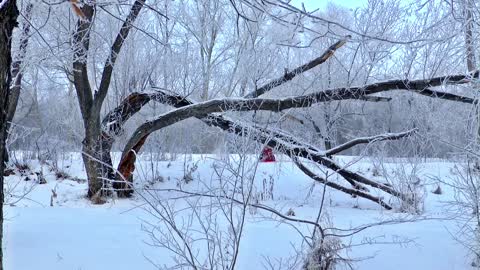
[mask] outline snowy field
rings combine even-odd
[[[158,269],[154,266],[174,266],[174,258],[172,253],[155,244],[147,231],[151,224],[160,224],[158,219],[150,213],[145,199],[152,198],[151,193],[144,192],[144,188],[165,189],[169,188],[200,192],[218,184],[215,176],[220,164],[224,164],[227,157],[191,155],[178,157],[174,160],[152,160],[148,155],[141,158],[136,170],[135,184],[140,193],[129,199],[111,199],[103,205],[93,205],[85,197],[87,186],[85,173],[79,154],[72,154],[58,161],[57,167],[68,174],[65,179],[60,179],[50,170],[51,164],[40,165],[37,161],[28,161],[32,172],[42,171],[47,183],[39,184],[36,175],[21,174],[17,171],[6,179],[6,187],[10,194],[6,201],[5,247],[6,269],[24,270],[39,269],[59,270],[72,269],[92,270],[97,269]],[[370,227],[350,237],[341,238],[342,243],[352,246],[341,253],[353,260],[353,266],[358,269],[471,269],[467,252],[452,236],[457,230],[457,224],[449,219],[448,202],[453,199],[453,193],[446,184],[441,184],[442,194],[432,194],[439,180],[447,182],[454,177],[454,164],[437,160],[422,161],[414,166],[422,182],[426,198],[423,215],[412,216],[396,211],[386,211],[374,203],[329,189],[324,192],[323,185],[316,184],[295,167],[292,162],[281,156],[278,162],[257,164],[253,191],[259,203],[273,207],[283,214],[293,210],[294,218],[315,220],[324,195],[324,224],[341,229],[360,228],[365,225],[386,222],[390,224]],[[299,232],[308,233],[312,228],[306,225],[296,224],[296,228],[261,210],[248,211],[236,269],[270,269],[267,262],[287,262],[297,254],[295,249],[301,246],[302,238]],[[393,181],[390,176],[412,170],[412,165],[406,161],[397,160],[380,168],[377,162],[367,159],[359,160],[354,157],[336,157],[344,164],[353,170],[375,179]],[[183,209],[186,205],[185,200],[173,200],[173,193],[159,192],[155,196],[160,199],[175,202],[175,209]],[[199,242],[194,251],[203,256],[202,246]],[[199,226],[193,221],[191,227]]]

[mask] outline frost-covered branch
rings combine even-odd
[[[352,140],[326,151],[326,156],[330,156],[334,155],[351,148],[359,144],[373,143],[374,142],[389,140],[396,140],[407,137],[412,135],[418,131],[418,129],[412,129],[404,132],[394,133],[387,133],[373,136],[369,137],[356,138]]]
[[[245,96],[245,98],[254,98],[259,96],[289,81],[290,81],[298,75],[315,67],[327,61],[335,52],[337,50],[345,44],[352,36],[347,36],[333,44],[320,56],[309,62],[290,71],[285,73],[282,77],[275,79],[267,83],[261,87],[253,91]]]
[[[107,94],[116,60],[121,50],[123,45],[131,30],[135,21],[144,5],[145,0],[136,0],[133,5],[129,13],[120,30],[117,35],[115,40],[111,47],[110,54],[108,58],[105,63],[98,91],[95,96],[95,105],[93,109],[98,113],[100,112],[103,102]]]
[[[324,166],[340,175],[357,189],[364,189],[360,184],[364,184],[381,190],[392,195],[401,198],[405,197],[401,193],[388,186],[370,179],[355,172],[349,170],[338,164],[331,159],[325,156],[325,153],[299,141],[295,138],[266,128],[260,129],[237,121],[233,121],[222,116],[209,116],[209,117],[201,120],[210,125],[221,128],[223,130],[242,136],[249,135],[256,140],[266,144],[271,147],[274,148],[292,158],[300,157],[308,159],[320,165]]]
[[[279,99],[256,98],[252,99],[217,99],[195,104],[182,99],[183,104],[191,104],[168,112],[140,126],[133,134],[125,148],[124,153],[127,153],[153,132],[175,123],[191,117],[201,118],[205,117],[209,114],[229,110],[243,111],[260,110],[267,110],[279,112],[287,109],[294,108],[309,107],[317,103],[337,100],[360,99],[371,94],[394,90],[402,90],[406,89],[415,92],[422,91],[430,87],[438,86],[444,84],[459,84],[468,83],[472,77],[478,77],[478,71],[473,74],[461,75],[445,76],[419,80],[394,80],[376,83],[360,87],[332,89],[299,96]]]
[[[118,135],[121,131],[122,126],[129,118],[140,110],[144,105],[153,100],[165,104],[169,104],[175,107],[185,106],[193,104],[185,101],[184,97],[172,93],[168,93],[161,91],[157,91],[152,93],[133,93],[123,100],[121,104],[107,114],[102,121],[103,130],[107,132],[110,135]],[[298,67],[278,78],[272,80],[255,90],[245,96],[245,98],[255,98],[285,83],[290,81],[297,76],[325,62],[341,47],[348,41],[349,37],[348,36],[333,44],[320,56]],[[365,100],[372,101],[384,101],[388,98],[376,97],[365,97]]]
[[[392,207],[385,202],[384,202],[382,198],[373,196],[365,192],[355,189],[347,188],[336,183],[329,181],[313,172],[299,161],[296,157],[292,159],[298,168],[304,173],[311,178],[316,181],[332,188],[348,194],[361,197],[374,202],[380,205],[386,209],[391,211]]]

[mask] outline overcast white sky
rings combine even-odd
[[[366,0],[293,0],[292,3],[293,4],[297,6],[301,6],[302,1],[303,2],[307,10],[311,10],[319,8],[321,9],[325,8],[326,4],[330,2],[349,8],[355,8],[359,7],[363,5],[368,1]]]

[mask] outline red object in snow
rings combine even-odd
[[[265,147],[262,151],[262,153],[260,159],[261,162],[275,162],[275,157],[273,153],[273,149],[269,147]]]

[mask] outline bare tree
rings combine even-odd
[[[3,237],[3,212],[4,190],[4,178],[3,174],[5,167],[4,159],[5,159],[7,132],[7,114],[9,105],[10,87],[12,77],[11,70],[12,58],[11,54],[12,48],[12,36],[13,30],[17,25],[17,18],[19,14],[15,0],[4,0],[0,2],[0,28],[2,29],[0,32],[0,269],[3,269],[3,247],[1,244]]]
[[[130,139],[123,152],[118,171],[122,173],[124,179],[130,179],[135,166],[136,155],[144,144],[148,136],[153,132],[187,118],[196,117],[208,124],[239,135],[254,133],[254,138],[270,146],[278,149],[293,158],[298,157],[307,158],[329,168],[338,173],[355,188],[361,188],[361,184],[366,184],[400,198],[406,197],[390,187],[368,179],[356,173],[344,169],[327,157],[328,155],[315,147],[304,143],[289,135],[277,130],[254,128],[247,124],[243,124],[212,113],[228,110],[252,110],[259,109],[277,111],[281,111],[288,108],[301,107],[308,107],[315,103],[333,100],[359,99],[369,95],[381,92],[400,89],[427,96],[461,102],[473,103],[474,99],[437,91],[429,88],[447,83],[460,84],[469,82],[470,75],[458,75],[456,76],[446,76],[423,80],[410,81],[400,80],[395,80],[354,88],[344,88],[328,90],[291,98],[279,99],[228,99],[214,100],[195,104],[185,98],[178,99],[174,96],[164,100],[175,100],[179,103],[171,105],[179,108],[162,115],[155,119],[140,126]],[[128,188],[130,184],[124,183],[124,189]],[[357,142],[368,142],[368,140],[357,140]],[[472,75],[477,77],[478,73]],[[169,96],[166,92],[162,94]],[[185,103],[190,104],[185,107]],[[356,145],[349,143],[346,145]]]
[[[73,79],[82,115],[85,132],[85,138],[83,142],[83,158],[89,182],[89,189],[88,193],[89,197],[95,196],[99,197],[104,189],[104,181],[115,178],[109,164],[111,164],[109,135],[102,131],[101,116],[102,106],[109,90],[115,64],[122,47],[132,28],[134,23],[145,3],[143,0],[139,0],[134,2],[128,15],[120,29],[111,48],[104,65],[98,89],[93,90],[90,84],[89,73],[87,62],[94,16],[97,8],[95,4],[86,4],[80,9],[85,18],[80,17],[77,23],[77,27],[74,34],[73,43],[74,56],[73,61]]]
[[[131,195],[130,183],[124,183],[123,179],[131,179],[135,166],[136,153],[140,151],[148,136],[154,132],[188,118],[196,118],[204,120],[207,124],[238,134],[242,132],[232,132],[233,122],[217,114],[229,111],[253,111],[262,110],[280,112],[288,109],[310,107],[318,103],[347,100],[356,100],[379,101],[386,98],[371,95],[393,90],[403,90],[431,97],[473,104],[475,99],[433,89],[431,88],[447,84],[463,84],[479,74],[443,76],[419,80],[400,79],[366,84],[370,75],[367,75],[363,86],[355,87],[342,87],[286,98],[271,99],[258,97],[291,81],[299,75],[323,63],[332,56],[335,51],[345,43],[349,36],[335,43],[321,56],[305,64],[291,70],[286,70],[284,75],[252,90],[244,99],[217,99],[196,103],[183,96],[170,93],[166,91],[159,91],[152,93],[134,93],[127,97],[101,120],[102,106],[108,94],[117,58],[130,31],[135,28],[134,23],[145,5],[143,1],[134,1],[129,14],[123,23],[110,50],[98,83],[98,91],[94,91],[91,82],[88,62],[91,33],[97,6],[86,4],[82,7],[82,17],[78,21],[74,37],[74,47],[73,80],[76,89],[84,124],[85,136],[83,143],[83,157],[89,181],[89,197],[105,195],[104,191],[113,189],[121,196]],[[117,136],[122,133],[124,123],[151,101],[172,105],[177,108],[139,126],[127,142],[118,169],[122,176],[114,175],[110,152]],[[207,99],[210,95],[210,82],[215,49],[215,41],[221,28],[217,25],[209,25],[208,31],[201,25],[201,31],[186,23],[187,33],[198,37],[201,50],[203,81],[199,91],[202,98]],[[352,186],[359,189],[361,185],[367,183],[395,196],[402,195],[390,188],[371,181],[357,174],[340,169],[338,165],[331,162],[325,154],[312,147],[315,161],[334,170],[339,171]],[[278,140],[268,142],[265,135],[258,135],[261,141],[281,148],[292,157],[297,156],[311,158],[311,153],[300,150],[301,141],[276,131],[258,129],[254,132],[267,133]],[[401,42],[378,37],[372,37],[336,23],[326,22],[326,24],[361,37],[393,44],[410,44],[422,41]],[[323,19],[295,8],[280,1],[281,8],[291,13],[323,21]],[[205,23],[205,16],[213,16],[216,23],[222,15],[214,8],[198,9],[206,15],[199,19]],[[259,8],[260,12],[267,13],[273,10],[259,3],[249,6],[254,9]],[[390,31],[397,31],[392,20],[388,20],[383,26]],[[377,61],[377,56],[384,60],[385,55],[378,56],[375,48],[371,61]],[[284,141],[288,136],[288,141],[295,141],[294,147],[288,146]],[[385,31],[384,36],[391,32]],[[244,128],[249,128],[247,123]]]

